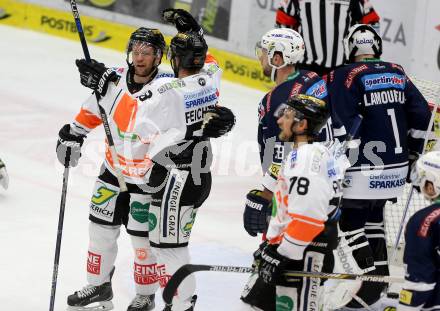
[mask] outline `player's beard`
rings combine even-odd
[[[135,75],[142,77],[146,77],[150,75],[154,69],[153,66],[146,66],[142,67],[134,66]]]

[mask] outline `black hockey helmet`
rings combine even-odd
[[[199,69],[203,67],[205,62],[208,46],[205,41],[203,35],[197,32],[191,32],[179,33],[172,38],[168,52],[168,58],[171,62],[171,64],[177,76],[178,69],[182,68],[187,69]],[[179,57],[179,68],[175,68],[175,60],[174,60],[176,56]]]
[[[284,104],[286,108],[294,109],[295,113],[295,118],[299,120],[307,119],[307,135],[314,136],[318,135],[323,126],[327,123],[328,118],[330,117],[330,113],[329,109],[327,105],[324,101],[319,99],[312,96],[301,94],[297,94],[287,100],[288,101]]]
[[[129,60],[129,55],[132,51],[134,44],[139,42],[147,44],[153,46],[158,53],[159,51],[162,56],[166,48],[166,44],[163,36],[159,29],[152,28],[140,27],[131,34],[127,47],[127,63],[131,63]]]

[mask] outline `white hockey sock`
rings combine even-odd
[[[136,293],[143,295],[149,295],[154,294],[157,290],[159,286],[158,278],[157,273],[157,266],[156,257],[151,248],[147,237],[143,237],[131,236],[131,240],[134,252],[134,278]]]
[[[163,289],[168,281],[175,272],[179,268],[185,264],[189,263],[190,259],[188,247],[180,247],[178,248],[154,248],[158,261],[158,272],[160,287]],[[195,291],[195,278],[193,274],[191,274],[183,281],[173,299],[173,311],[181,311],[186,310],[191,307],[191,298]]]
[[[114,265],[114,264],[118,250],[117,242],[120,232],[120,226],[112,226],[102,225],[90,222],[89,227],[89,245],[87,263],[87,279],[89,284],[97,286],[110,281],[110,273]]]

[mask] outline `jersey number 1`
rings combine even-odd
[[[393,130],[394,137],[396,142],[395,153],[397,154],[402,153],[402,148],[400,144],[399,132],[398,129],[395,113],[394,109],[387,109],[387,112],[391,119],[392,126]]]

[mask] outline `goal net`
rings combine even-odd
[[[440,142],[436,143],[440,136],[440,83],[425,80],[411,77],[411,81],[413,82],[429,103],[432,111],[436,105],[438,105],[437,112],[434,117],[432,131],[426,144],[425,151],[440,150]],[[393,204],[390,201],[385,208],[385,223],[387,243],[389,250],[393,248],[396,240],[409,194],[411,190],[411,185],[407,184],[402,197],[398,199],[397,203]],[[408,211],[404,221],[404,228],[410,216],[420,209],[429,205],[428,201],[424,199],[423,195],[414,190],[410,201]],[[402,254],[402,247],[404,244],[403,231],[399,243],[398,262]],[[388,254],[391,255],[392,251]]]

